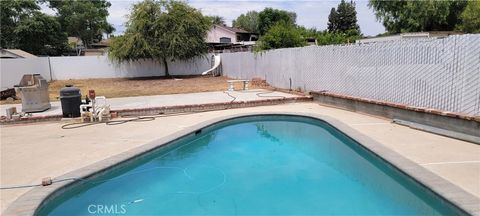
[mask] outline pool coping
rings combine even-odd
[[[228,115],[214,118],[200,122],[194,125],[134,148],[84,167],[65,174],[55,179],[80,178],[91,178],[101,174],[108,170],[108,169],[117,165],[123,166],[135,161],[135,158],[177,140],[190,135],[196,131],[223,121],[237,118],[253,116],[270,115],[297,116],[311,118],[326,122],[346,135],[374,154],[381,159],[396,167],[400,171],[408,175],[425,187],[471,215],[480,215],[480,199],[441,177],[390,149],[369,137],[357,131],[346,124],[332,117],[311,113],[282,112],[272,111],[266,112],[256,112]],[[47,186],[34,188],[23,194],[7,207],[3,215],[35,215],[42,205],[60,194],[65,190],[70,187],[80,183],[80,181],[63,181]]]

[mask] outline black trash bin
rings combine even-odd
[[[80,92],[80,89],[71,85],[66,85],[66,87],[62,88],[60,91],[60,98],[63,116],[63,117],[68,118],[80,117],[80,106],[82,103],[81,98],[82,96]]]

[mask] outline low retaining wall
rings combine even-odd
[[[191,113],[198,112],[213,111],[236,108],[242,108],[260,106],[265,106],[299,102],[308,102],[312,101],[312,97],[304,96],[305,97],[288,98],[266,99],[262,100],[250,101],[239,101],[219,103],[197,104],[173,106],[151,107],[145,108],[123,109],[111,110],[112,113],[116,113],[117,116],[125,117],[132,116],[142,116],[166,114],[179,113]],[[47,116],[24,117],[17,120],[1,120],[0,125],[15,124],[31,123],[49,121],[58,121],[62,120],[62,115],[49,115]]]
[[[237,108],[243,108],[259,106],[265,106],[282,104],[287,103],[303,102],[312,101],[312,97],[302,97],[298,98],[287,98],[269,99],[253,101],[239,101],[219,103],[199,104],[186,105],[176,106],[154,107],[134,109],[111,110],[113,112],[117,112],[118,116],[128,116],[130,115],[135,116],[144,115],[142,116],[151,115],[167,114],[176,113],[182,113],[212,111],[228,109]]]
[[[328,92],[311,92],[314,101],[324,104],[342,108],[353,111],[379,116],[386,117],[392,119],[399,119],[438,128],[465,134],[472,136],[480,137],[480,116],[470,116],[459,113],[447,112],[426,108],[409,106],[402,104],[398,104],[394,103],[363,98],[354,97]]]
[[[52,115],[38,116],[34,116],[22,117],[19,119],[15,120],[11,120],[1,119],[0,121],[0,125],[19,124],[34,123],[38,122],[53,121],[58,121],[62,120],[63,116],[59,114],[60,115]]]

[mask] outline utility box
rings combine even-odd
[[[15,86],[17,90],[21,95],[22,103],[22,112],[30,113],[31,112],[42,112],[52,107],[49,100],[48,87],[48,82],[39,74],[25,74],[22,78],[19,84]]]
[[[80,117],[81,113],[80,112],[80,105],[82,104],[81,97],[80,89],[72,86],[73,85],[68,85],[66,86],[60,90],[60,98],[62,110],[63,117],[66,118],[71,118]]]

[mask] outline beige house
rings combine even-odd
[[[207,37],[207,43],[236,43],[252,41],[256,41],[258,38],[258,34],[245,31],[246,30],[236,28],[219,25],[214,25],[209,31]]]
[[[104,39],[96,43],[91,44],[91,48],[85,48],[82,42],[79,38],[75,37],[68,37],[68,42],[71,48],[76,50],[77,55],[80,56],[101,56],[106,54],[109,46],[110,40],[110,38],[106,39]]]
[[[235,52],[252,51],[256,41],[258,38],[258,34],[245,31],[246,30],[226,26],[220,25],[214,25],[209,31],[207,35],[206,41],[209,47],[209,52],[218,53],[231,52]]]

